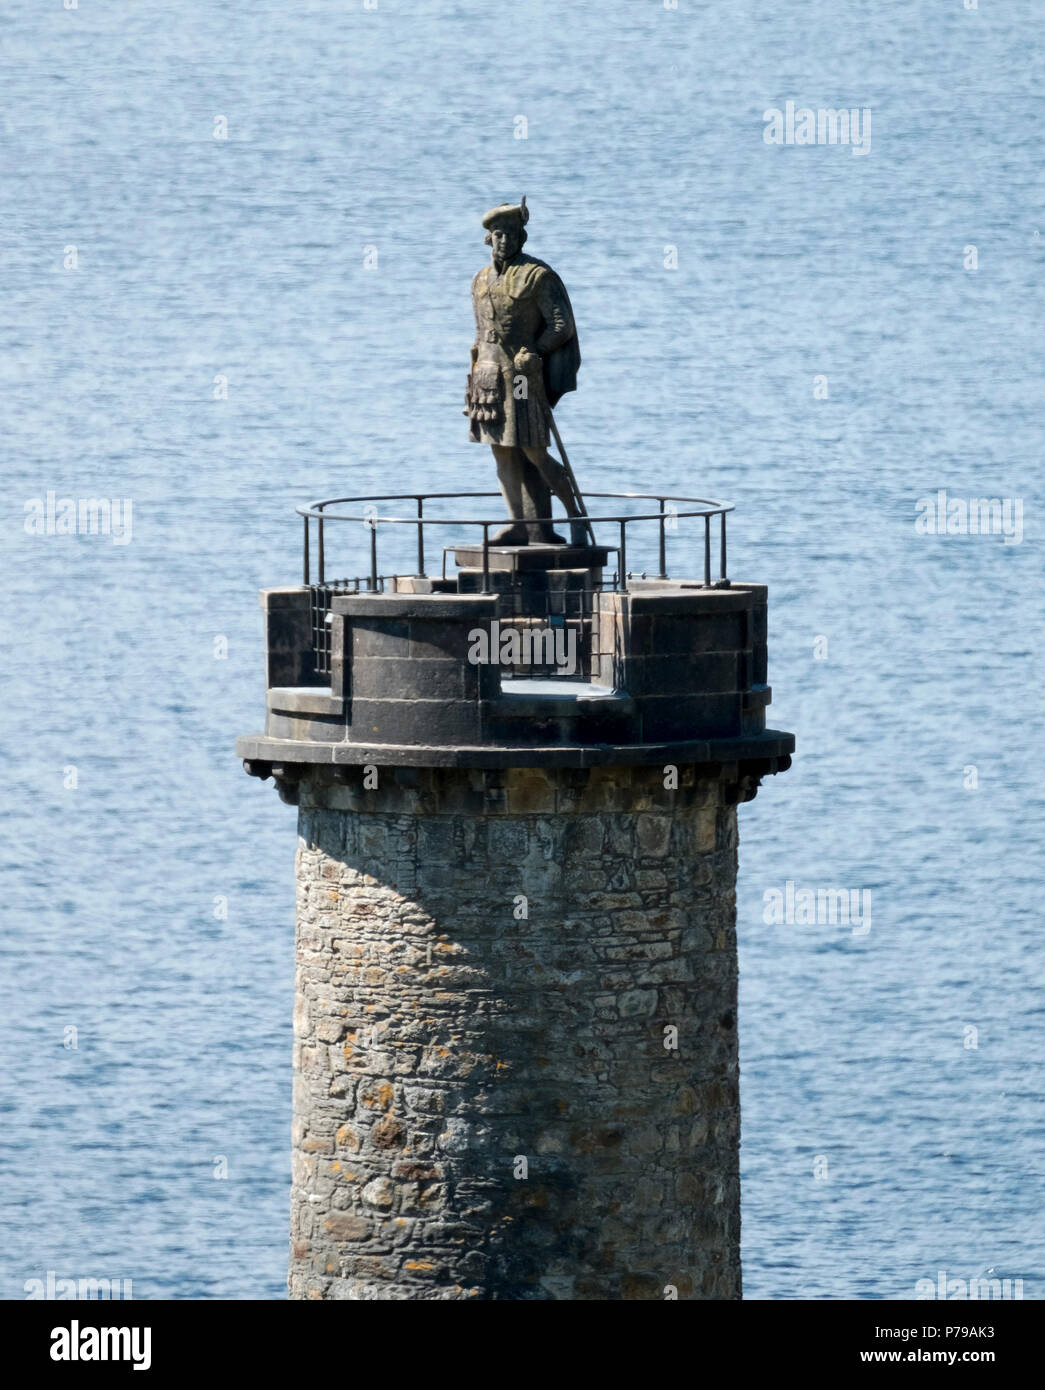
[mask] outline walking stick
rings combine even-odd
[[[580,516],[586,518],[588,512],[571,466],[550,406],[546,405],[547,418],[558,449],[574,503]],[[583,526],[587,533],[592,546],[597,545],[591,522],[584,521]],[[571,541],[573,536],[572,524],[581,525],[571,517]]]

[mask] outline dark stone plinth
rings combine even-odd
[[[557,545],[496,546],[491,545],[488,550],[490,571],[506,571],[514,573],[528,573],[539,571],[572,569],[601,570],[607,563],[609,551],[604,547]],[[455,561],[459,567],[482,570],[483,550],[481,545],[458,546],[454,551]]]
[[[554,605],[556,596],[565,595],[571,612],[576,611],[578,595],[589,595],[586,611],[591,611],[590,594],[601,585],[602,571],[597,569],[552,569],[525,571],[503,570],[491,570],[485,577],[482,570],[466,568],[458,572],[456,584],[458,593],[490,593],[513,597],[517,611],[546,612],[550,603]]]
[[[460,593],[494,592],[502,598],[501,616],[532,617],[543,622],[557,617],[590,619],[593,609],[593,595],[602,588],[603,572],[609,553],[605,548],[586,546],[534,546],[492,547],[489,553],[489,569],[482,571],[482,547],[459,547],[455,552],[458,565],[457,588]],[[590,674],[590,664],[585,664],[585,674]]]

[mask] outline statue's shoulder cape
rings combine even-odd
[[[564,394],[577,389],[577,374],[581,361],[581,357],[575,319],[567,291],[559,275],[546,263],[534,257],[522,256],[521,259],[547,272],[553,283],[553,294],[560,298],[574,328],[572,336],[544,358],[544,384],[549,403],[553,408]]]
[[[551,293],[560,300],[574,327],[572,336],[544,358],[544,386],[549,403],[553,408],[564,394],[577,388],[577,374],[581,359],[574,315],[566,288],[558,274],[546,262],[520,252],[509,269],[514,272],[509,292],[515,295],[523,293],[533,285],[539,271],[543,271],[551,279]],[[491,267],[486,266],[478,271],[472,282],[473,294],[481,290]]]

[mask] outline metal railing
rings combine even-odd
[[[429,494],[394,494],[344,497],[318,501],[296,509],[304,522],[303,583],[307,585],[326,585],[326,528],[331,522],[361,524],[369,530],[369,574],[357,580],[337,582],[365,584],[367,591],[378,592],[383,579],[379,572],[379,531],[384,527],[416,529],[417,569],[409,572],[412,577],[426,577],[426,532],[436,528],[482,528],[482,593],[490,593],[490,567],[491,529],[506,525],[506,518],[481,519],[425,515],[425,505],[434,502],[500,498],[498,492],[456,492]],[[616,544],[600,546],[617,555],[617,572],[613,585],[626,592],[632,575],[627,568],[628,527],[643,523],[657,524],[659,571],[656,578],[667,579],[667,538],[684,520],[703,520],[703,582],[706,587],[728,587],[726,518],[734,505],[709,499],[659,494],[585,492],[586,501],[657,502],[657,512],[594,514],[584,519],[592,526],[612,526],[617,529]],[[376,503],[414,502],[416,514],[412,516],[380,515]],[[719,517],[719,576],[712,581],[712,520]],[[567,517],[526,518],[526,524],[570,524]],[[364,510],[348,514],[331,510],[347,504],[361,504]],[[315,526],[315,567],[313,563],[313,522]]]
[[[596,613],[596,598],[608,585],[598,584],[588,587],[525,595],[510,591],[501,595],[502,610],[498,618],[500,633],[515,629],[522,637],[536,629],[539,641],[528,650],[524,639],[518,661],[509,665],[501,657],[502,682],[538,677],[588,682],[600,662],[600,631]],[[344,579],[309,585],[309,616],[314,673],[329,677],[332,664],[332,639],[330,623],[335,597],[369,592],[364,579]],[[560,629],[572,661],[562,662],[563,649],[558,639]],[[385,593],[388,577],[379,575],[377,592]],[[547,637],[551,636],[554,655],[548,654]]]
[[[314,669],[316,674],[329,676],[331,672],[332,643],[330,622],[333,599],[341,595],[372,591],[365,588],[365,581],[361,579],[340,579],[309,585],[309,616]],[[379,576],[376,592],[384,592],[384,577]]]

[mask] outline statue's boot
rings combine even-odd
[[[567,544],[566,538],[558,534],[553,528],[551,524],[546,523],[537,525],[537,543],[548,545],[563,545]]]
[[[582,521],[572,520],[571,525],[571,544],[576,547],[589,547],[592,543],[592,532],[588,523]]]
[[[490,538],[490,543],[500,545],[527,545],[530,539],[528,535],[526,525],[522,523],[514,523],[493,534]]]

